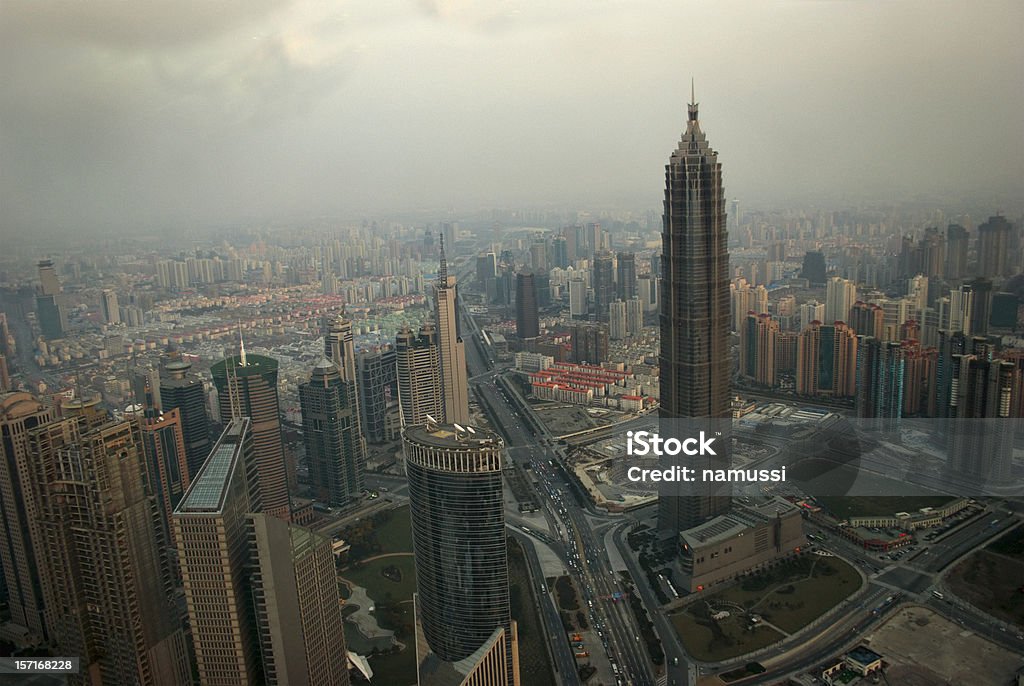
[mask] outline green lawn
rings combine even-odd
[[[720,632],[711,628],[710,624],[711,620],[699,620],[685,612],[672,615],[671,619],[687,650],[697,660],[708,662],[716,662],[759,650],[783,638],[782,634],[766,626],[759,626],[753,631],[748,631],[731,617],[718,625]]]
[[[939,507],[950,502],[953,498],[946,496],[909,495],[905,496],[820,496],[816,499],[838,519],[846,519],[850,517],[885,515],[890,515],[901,511],[913,513],[919,509],[927,507]]]
[[[413,548],[409,506],[404,506],[391,511],[391,517],[375,530],[377,540],[381,547],[381,553],[406,552],[412,552]]]
[[[364,587],[375,602],[395,603],[411,599],[416,589],[414,559],[411,555],[405,554],[378,558],[366,563],[352,565],[341,573],[342,578],[356,585]],[[383,571],[394,566],[400,573],[401,577],[398,582],[384,576]]]
[[[416,588],[414,559],[410,553],[379,558],[362,564],[352,565],[340,573],[342,578],[356,585],[364,587],[375,604],[374,615],[381,627],[395,631],[395,638],[405,645],[405,649],[395,653],[370,656],[369,663],[374,672],[374,683],[398,686],[408,686],[414,684],[416,680],[414,621],[411,598]],[[383,571],[390,567],[396,568],[401,574],[400,580],[393,580],[384,576]]]
[[[726,589],[709,595],[671,617],[687,650],[699,660],[718,661],[749,653],[780,639],[783,635],[762,624],[751,632],[740,608],[761,616],[766,621],[789,633],[794,633],[836,605],[861,587],[861,578],[854,568],[839,559],[807,555],[748,578]],[[717,622],[708,618],[710,609],[730,611],[730,617]]]

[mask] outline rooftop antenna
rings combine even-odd
[[[691,77],[691,100],[688,106],[688,120],[696,122],[698,118],[698,105],[695,99],[695,90],[693,77]]]
[[[238,322],[238,328],[240,344],[240,367],[247,367],[247,362],[246,353],[244,345],[244,339],[242,333],[242,329],[240,319]]]

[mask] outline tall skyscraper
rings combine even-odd
[[[657,278],[652,275],[646,274],[638,277],[638,293],[642,306],[643,312],[652,312],[657,310],[658,306],[658,293],[657,289],[658,283]]]
[[[570,315],[573,319],[578,319],[585,318],[587,313],[587,288],[585,280],[580,277],[575,277],[570,279],[569,284],[569,293]]]
[[[48,339],[59,339],[63,337],[68,325],[66,308],[62,291],[53,262],[49,260],[41,260],[38,264],[38,269],[40,284],[37,291],[36,302],[36,310],[38,322],[43,336]]]
[[[445,411],[442,395],[439,391],[441,384],[436,330],[432,324],[424,324],[416,335],[407,327],[397,333],[395,350],[397,387],[403,425],[413,425],[426,423],[428,415],[440,420]]]
[[[352,329],[352,321],[340,316],[325,326],[325,358],[333,363],[339,372],[344,406],[352,409],[352,415],[346,420],[350,430],[345,434],[348,438],[347,446],[351,448],[350,457],[353,465],[358,466],[357,472],[349,473],[357,480],[360,490],[362,486],[362,471],[366,458],[366,439],[363,431],[358,383],[357,362],[354,337]]]
[[[535,338],[540,334],[536,281],[533,273],[518,273],[516,284],[516,334],[520,339]]]
[[[800,305],[799,312],[799,326],[801,331],[812,325],[813,322],[825,322],[825,305],[814,300],[812,300]]]
[[[388,413],[398,413],[393,409],[398,400],[396,357],[396,352],[393,348],[376,352],[360,354],[357,358],[358,387],[360,398],[361,425],[365,439],[372,443],[380,443],[390,440],[388,429]]]
[[[60,571],[46,575],[43,590],[51,643],[63,654],[81,656],[81,673],[70,680],[74,684],[145,684],[183,686],[192,683],[180,613],[163,585],[166,574],[158,540],[155,499],[146,490],[144,459],[137,424],[129,421],[107,421],[92,401],[65,405],[66,418],[40,426],[29,434],[36,479],[41,484],[38,516],[40,541],[36,548],[38,568]]]
[[[348,657],[345,643],[341,601],[331,540],[304,528],[257,512],[247,516],[252,595],[259,636],[265,683],[312,686],[349,686]]]
[[[167,593],[172,593],[180,576],[171,518],[173,511],[189,485],[189,480],[180,411],[176,409],[161,412],[147,405],[138,417],[147,479],[157,504],[160,525],[158,542],[167,561]]]
[[[717,152],[711,149],[698,121],[698,105],[693,99],[688,108],[688,126],[665,168],[664,213],[663,217],[660,328],[660,416],[664,421],[676,418],[702,418],[726,420],[731,416],[730,380],[731,364],[729,349],[730,317],[729,263],[724,190]],[[672,534],[700,524],[730,509],[731,491],[704,487],[691,494],[659,497],[659,528]],[[728,465],[728,454],[719,455],[714,466]],[[728,438],[720,443],[729,446]]]
[[[775,346],[779,331],[779,323],[773,320],[770,314],[758,314],[751,312],[747,315],[745,324],[741,331],[740,354],[740,373],[755,383],[764,386],[774,386],[776,381],[775,362]]]
[[[826,264],[824,254],[819,251],[809,251],[805,253],[800,276],[807,279],[811,286],[820,286],[826,284]]]
[[[997,215],[991,217],[978,228],[977,255],[978,260],[977,275],[983,277],[1002,277],[1011,275],[1012,267],[1012,250],[1014,246],[1016,229],[1005,217]]]
[[[625,339],[628,334],[626,317],[627,319],[626,303],[620,300],[616,300],[609,304],[609,316],[608,331],[610,340],[619,341]]]
[[[234,419],[245,417],[251,418],[254,449],[259,477],[263,512],[286,520],[290,520],[290,501],[280,419],[280,409],[277,384],[278,364],[276,360],[262,355],[247,355],[242,344],[239,356],[231,356],[211,366],[211,374],[218,393],[220,420],[226,426]]]
[[[468,397],[468,381],[464,343],[458,332],[458,315],[456,279],[448,274],[443,239],[440,248],[440,266],[436,291],[436,314],[441,382],[445,421],[459,423],[469,422]]]
[[[318,500],[333,506],[344,506],[356,500],[362,491],[365,455],[362,449],[362,437],[359,430],[358,409],[352,402],[354,394],[353,385],[343,380],[339,371],[332,361],[326,358],[313,368],[310,380],[299,386],[299,392],[303,429],[303,434],[310,479]]]
[[[866,336],[858,336],[856,355],[856,383],[855,408],[856,416],[863,419],[872,419],[874,428],[885,433],[898,434],[904,405],[905,371],[906,350],[900,343],[880,340]]]
[[[969,234],[965,228],[957,224],[950,224],[947,229],[946,238],[947,244],[945,277],[954,280],[964,278],[967,274],[967,265]]]
[[[620,252],[617,256],[617,279],[616,283],[617,297],[623,301],[627,301],[637,295],[637,279],[635,259],[635,253]]]
[[[615,298],[614,267],[614,254],[608,251],[595,252],[592,268],[592,280],[594,311],[597,321],[604,322],[609,322],[609,305]]]
[[[959,481],[966,480],[973,485],[989,483],[1003,485],[1011,479],[1013,456],[1013,432],[1012,409],[1016,404],[1015,392],[1019,393],[1019,388],[1015,382],[1015,366],[1012,362],[985,359],[972,355],[953,355],[950,372],[953,382],[947,415],[951,421],[947,435],[947,467],[950,477]]]
[[[519,683],[516,625],[511,618],[502,477],[503,440],[491,431],[462,426],[430,424],[408,427],[403,431],[416,568],[417,651],[421,684],[434,683],[427,676],[446,674],[450,680],[436,683],[515,685]]]
[[[192,363],[177,353],[172,353],[164,361],[160,369],[159,389],[160,408],[166,411],[177,409],[180,413],[182,433],[185,443],[186,459],[189,476],[195,476],[203,462],[209,454],[211,445],[209,417],[206,410],[207,398],[202,379],[191,371]]]
[[[34,463],[36,458],[30,451],[28,442],[29,434],[35,428],[53,421],[56,414],[54,409],[41,403],[32,395],[21,391],[0,396],[0,560],[7,592],[10,619],[13,623],[26,628],[42,641],[48,638],[45,622],[42,582],[51,571],[36,555],[39,536],[37,518],[41,485],[35,478]]]
[[[259,649],[259,636],[247,566],[249,562],[246,515],[260,509],[259,483],[250,421],[245,418],[230,421],[174,513],[173,519],[188,609],[190,629],[201,683],[210,686],[235,686],[262,683],[262,666]]]

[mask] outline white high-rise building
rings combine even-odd
[[[839,321],[845,322],[848,318],[850,310],[856,300],[856,286],[853,282],[837,277],[831,277],[826,284],[825,318],[823,322],[829,324]]]

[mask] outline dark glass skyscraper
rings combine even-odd
[[[311,481],[318,500],[333,506],[343,506],[358,498],[363,486],[363,453],[359,432],[358,409],[352,401],[354,393],[349,382],[343,380],[338,369],[331,360],[325,359],[313,368],[310,380],[299,386],[299,391],[303,428],[303,437]]]
[[[614,267],[614,255],[609,251],[602,251],[594,254],[592,270],[592,280],[593,298],[596,320],[602,322],[609,322],[609,305],[615,298]]]
[[[184,440],[189,477],[194,476],[199,470],[210,451],[211,443],[209,421],[206,406],[206,394],[202,380],[191,371],[192,363],[178,355],[168,359],[161,368],[159,386],[160,407],[165,411],[179,409],[181,416],[181,427]]]
[[[699,126],[697,102],[690,102],[686,129],[665,170],[660,317],[660,415],[663,420],[690,418],[727,420],[730,416],[730,296],[725,201],[720,162]],[[670,533],[692,527],[730,509],[728,489],[673,495],[663,493],[659,501],[659,528]],[[715,467],[729,460],[719,449]]]
[[[518,273],[516,284],[516,335],[522,339],[539,337],[539,322],[537,289],[534,274],[530,273]]]
[[[505,665],[508,684],[517,683],[518,665],[514,624],[511,619],[502,478],[503,440],[488,430],[430,423],[406,428],[403,433],[409,491],[417,583],[416,603],[420,628],[431,653],[420,665],[419,674],[460,667],[456,664],[477,653],[476,661],[500,659]]]

